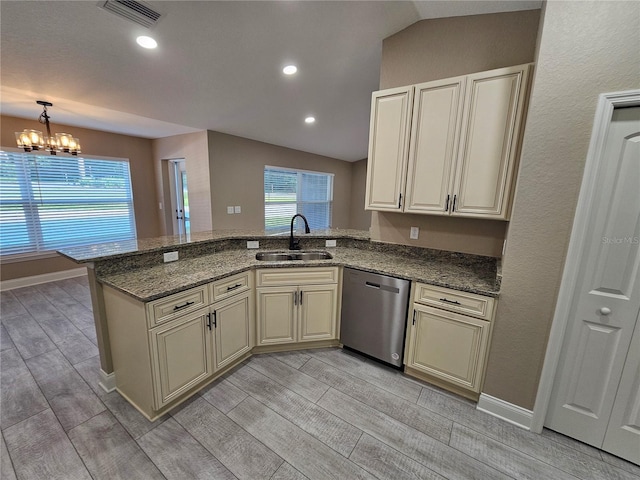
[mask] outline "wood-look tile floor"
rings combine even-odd
[[[98,387],[99,360],[86,277],[1,292],[1,405],[1,479],[229,479],[490,479],[640,479],[640,467],[546,429],[541,436],[527,432],[476,410],[474,403],[409,378],[375,362],[338,349],[309,350],[276,354],[256,355],[163,418],[150,423],[115,392],[107,394]]]

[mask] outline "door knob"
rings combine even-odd
[[[603,307],[599,309],[600,313],[601,314],[605,316],[609,315],[611,313],[611,309],[607,307]]]

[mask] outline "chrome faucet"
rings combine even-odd
[[[289,250],[300,250],[299,239],[294,239],[293,230],[296,217],[300,217],[304,220],[305,228],[305,233],[308,234],[310,233],[310,229],[306,217],[303,215],[298,213],[293,216],[291,220],[291,226],[290,237]]]

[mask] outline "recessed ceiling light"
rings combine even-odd
[[[141,47],[149,49],[153,49],[157,47],[157,43],[153,38],[146,36],[141,36],[137,37],[136,41]]]
[[[316,120],[315,117],[311,116],[307,116],[304,121],[308,124],[312,124],[315,123]]]
[[[288,65],[283,68],[283,73],[287,75],[292,75],[296,73],[297,71],[297,67],[294,65]]]

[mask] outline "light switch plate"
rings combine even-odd
[[[410,239],[418,239],[419,235],[419,227],[411,227],[410,232]]]
[[[259,241],[247,241],[247,249],[258,249],[259,247]]]
[[[325,242],[325,246],[328,247],[336,247],[337,241],[334,239],[330,240],[326,240]]]
[[[234,213],[238,214],[241,213],[241,206],[235,206],[234,209]]]
[[[234,207],[232,206],[227,206],[227,214],[234,214]]]
[[[164,253],[164,260],[165,264],[167,262],[177,261],[179,257],[178,252],[179,251],[173,251],[175,252],[170,252]]]

